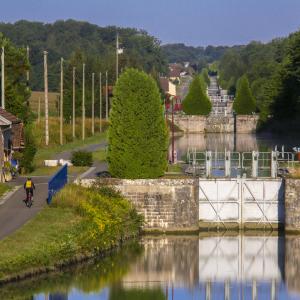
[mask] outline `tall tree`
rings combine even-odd
[[[182,104],[184,112],[189,115],[207,115],[210,113],[212,106],[211,102],[208,97],[205,90],[206,84],[203,78],[199,76],[196,76],[192,82],[189,88],[189,91],[185,99],[184,99]]]
[[[153,78],[141,71],[130,68],[121,74],[114,90],[114,94],[110,118],[108,159],[109,165],[109,170],[113,176],[121,178],[156,178],[163,175],[167,165],[168,131],[163,116],[163,110],[157,85]]]
[[[0,33],[0,49],[3,45],[5,49],[5,108],[10,112],[20,118],[24,121],[27,122],[29,116],[27,104],[27,101],[30,95],[30,91],[26,83],[26,73],[29,68],[29,64],[25,48],[18,48],[14,46],[11,42]]]
[[[252,94],[247,77],[244,75],[239,79],[237,87],[237,91],[235,100],[233,104],[233,108],[237,114],[242,114],[246,115],[251,114],[256,111],[256,103],[255,99]]]

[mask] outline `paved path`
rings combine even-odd
[[[12,194],[0,207],[0,240],[6,236],[12,233],[19,228],[25,223],[38,213],[46,205],[47,193],[47,184],[49,177],[37,177],[33,179],[36,186],[36,190],[34,192],[34,202],[32,207],[28,208],[23,201],[26,197],[23,185],[26,179],[24,176],[24,178],[20,177],[15,181],[10,183],[10,185],[15,186],[19,186],[19,189]]]
[[[19,228],[36,215],[41,209],[47,205],[46,199],[47,199],[48,188],[47,184],[51,176],[33,176],[33,181],[36,185],[36,189],[34,192],[34,202],[32,207],[28,208],[23,201],[26,197],[23,185],[26,180],[26,177],[20,177],[8,184],[14,188],[19,187],[12,195],[8,197],[0,207],[0,240],[17,230]],[[95,162],[93,166],[83,178],[96,178],[100,172],[107,170],[107,162]],[[107,146],[107,142],[103,140],[103,142],[82,147],[79,149],[93,152],[98,150],[103,149]],[[59,154],[55,155],[54,159],[70,159],[72,151],[66,151]],[[76,176],[69,176],[69,181],[73,181]]]
[[[97,144],[93,144],[81,147],[74,150],[83,150],[92,152],[96,151],[100,149],[105,149],[107,146],[107,142],[105,141],[103,141]],[[67,160],[71,159],[71,155],[73,150],[68,150],[70,151],[65,151],[55,155],[53,158],[54,159],[58,159],[56,160],[62,159]]]

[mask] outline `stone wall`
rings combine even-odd
[[[286,179],[285,182],[285,229],[288,231],[300,231],[300,179]]]
[[[208,116],[184,115],[174,115],[174,123],[182,130],[186,133],[234,133],[234,117],[229,115],[227,116],[214,115]],[[251,133],[256,131],[258,120],[258,116],[254,115],[238,115],[236,118],[236,127],[237,133]],[[172,116],[169,116],[170,121]]]
[[[206,118],[205,131],[205,132],[210,133],[227,133],[234,132],[234,118],[231,116],[222,116],[216,115],[218,116],[210,116]]]
[[[256,115],[237,115],[236,118],[236,129],[237,133],[252,133],[256,131],[258,121],[259,117]]]
[[[174,123],[182,130],[186,133],[203,133],[205,132],[206,122],[206,116],[186,115],[174,115]],[[170,115],[169,118],[171,119]]]
[[[102,179],[100,182],[101,184],[114,186],[118,190],[129,200],[133,203],[139,213],[143,214],[145,221],[144,229],[148,230],[179,231],[183,231],[198,230],[199,211],[197,181],[196,179],[165,179],[131,180],[109,179]],[[91,180],[81,180],[81,185],[88,186],[94,182]]]

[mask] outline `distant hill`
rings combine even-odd
[[[220,59],[228,49],[238,49],[243,46],[235,46],[231,47],[227,46],[215,46],[199,47],[187,46],[181,42],[176,44],[167,44],[162,46],[163,53],[169,63],[182,62],[190,62],[199,71],[208,64]]]
[[[7,23],[0,23],[0,31],[15,44],[18,46],[30,46],[30,61],[32,66],[30,83],[32,90],[43,90],[43,51],[48,50],[49,78],[49,87],[50,91],[57,91],[59,87],[59,61],[62,56],[65,60],[80,56],[87,64],[87,73],[96,72],[109,70],[109,81],[113,83],[115,74],[115,50],[116,34],[118,31],[120,38],[120,43],[124,50],[124,54],[120,55],[120,69],[131,66],[142,69],[155,75],[161,72],[165,72],[167,65],[158,40],[148,34],[144,31],[130,28],[102,27],[85,22],[81,22],[72,20],[62,21],[58,21],[52,24],[48,24],[37,22],[31,22],[22,20],[13,24]]]

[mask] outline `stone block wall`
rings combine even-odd
[[[206,125],[206,121],[207,117],[206,116],[186,115],[175,115],[174,118],[174,123],[182,130],[186,133],[204,133],[205,131]],[[170,116],[169,119],[171,118]]]
[[[254,133],[256,130],[259,117],[260,116],[254,115],[237,115],[236,118],[236,129],[237,133]]]
[[[143,215],[145,220],[144,229],[171,231],[181,231],[198,230],[199,211],[198,196],[198,184],[196,179],[152,179],[142,180],[144,179],[134,180],[106,179],[101,179],[100,184],[113,186],[118,190],[129,200],[133,203],[139,213]],[[82,180],[81,184],[85,186],[90,186],[93,182],[92,180]]]
[[[285,229],[288,231],[300,231],[300,179],[286,179],[285,182]]]
[[[234,118],[231,116],[210,116],[206,118],[205,131],[205,132],[212,133],[229,133],[234,132]]]
[[[229,115],[228,116],[214,115],[207,116],[185,115],[174,115],[174,123],[182,130],[186,133],[206,133],[204,132],[213,133],[234,133],[234,117]],[[256,131],[259,116],[253,115],[238,115],[236,118],[236,125],[237,133],[251,133]],[[169,116],[170,121],[172,116]]]

